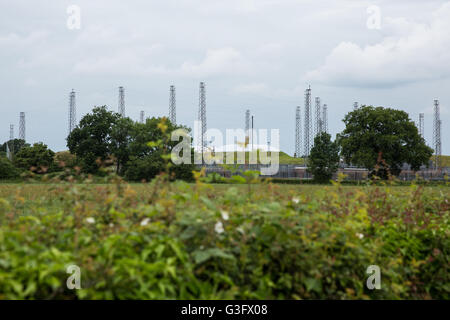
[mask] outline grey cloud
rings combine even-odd
[[[280,128],[281,149],[293,153],[293,140],[295,107],[303,104],[303,91],[310,83],[314,93],[329,105],[330,128],[333,135],[342,129],[342,119],[356,101],[378,105],[396,105],[408,111],[413,118],[429,106],[435,97],[440,97],[443,108],[450,103],[448,69],[449,35],[432,31],[432,35],[441,42],[436,43],[427,35],[420,37],[420,26],[438,20],[432,15],[445,1],[280,0],[231,1],[213,0],[124,1],[88,0],[67,1],[39,0],[34,1],[18,0],[0,4],[0,84],[4,92],[0,97],[0,142],[8,138],[9,123],[18,125],[19,111],[27,113],[27,130],[29,142],[44,141],[57,151],[65,149],[68,95],[72,88],[76,89],[78,120],[95,105],[106,104],[113,110],[117,110],[117,86],[125,85],[127,114],[137,119],[142,108],[149,115],[167,115],[169,85],[177,85],[177,119],[191,127],[197,114],[199,81],[206,81],[208,125],[221,129],[243,127],[245,109],[251,108],[258,128]],[[366,28],[367,5],[379,4],[384,16],[392,18],[380,32],[372,32]],[[66,7],[73,4],[80,5],[82,18],[81,30],[69,31],[66,26]],[[415,54],[398,54],[399,66],[394,68],[387,52],[391,42],[398,52],[404,47],[405,38],[410,40],[408,49]],[[428,43],[433,50],[414,50],[412,39],[419,44]],[[448,114],[443,114],[444,136],[450,119]],[[443,153],[450,153],[450,142],[444,142]],[[431,131],[431,123],[426,123],[426,130]],[[411,32],[411,23],[417,30]],[[348,55],[357,57],[348,61]],[[358,66],[357,59],[365,62]]]

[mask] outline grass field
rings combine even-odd
[[[199,182],[191,184],[181,182],[171,183],[156,180],[148,184],[106,184],[36,183],[0,185],[0,299],[418,299],[448,299],[450,290],[449,265],[449,186],[340,186],[251,184],[247,185],[210,185]],[[366,286],[366,268],[371,265],[378,265],[382,273],[382,290],[371,291]],[[68,265],[77,265],[81,271],[81,290],[71,290],[66,286]]]
[[[35,183],[31,184],[21,183],[5,183],[0,185],[0,197],[10,199],[15,196],[19,195],[28,201],[35,201],[43,198],[48,198],[52,191],[61,187],[61,184],[41,183]],[[273,188],[277,189],[282,194],[293,196],[297,194],[312,195],[322,190],[328,190],[332,187],[328,185],[300,185],[276,184]],[[235,188],[242,192],[247,192],[248,185],[212,184],[208,184],[204,191],[207,196],[213,198],[216,196],[221,197],[229,188]],[[143,201],[148,194],[149,185],[140,183],[132,183],[127,184]],[[425,188],[429,194],[439,195],[442,193],[444,197],[449,198],[450,194],[450,187],[440,186],[430,186]],[[363,186],[341,185],[341,190],[347,192],[368,192],[368,190],[378,188],[375,186]],[[91,190],[111,190],[115,190],[116,186],[109,184],[89,184],[84,186]],[[407,186],[400,186],[392,185],[389,189],[399,197],[407,194],[411,187]],[[266,193],[268,186],[265,184],[255,184],[251,186],[253,193]],[[193,186],[196,184],[189,184]],[[81,186],[84,184],[78,184]]]
[[[450,167],[450,156],[442,156],[441,159],[441,166],[446,167]]]

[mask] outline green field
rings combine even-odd
[[[441,166],[444,167],[450,167],[450,156],[442,156],[441,159]]]
[[[170,183],[156,180],[148,184],[127,184],[120,181],[109,184],[33,183],[0,185],[0,299],[419,299],[449,299],[449,263],[449,186],[339,186],[253,184],[245,185],[211,185],[199,182],[192,184],[180,182]],[[371,265],[378,265],[382,273],[381,290],[368,290],[366,268]],[[66,285],[68,265],[80,266],[81,273],[81,290],[69,290]]]

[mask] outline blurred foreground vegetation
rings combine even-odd
[[[250,176],[246,184],[214,185],[204,183],[200,173],[195,173],[196,183],[190,184],[180,181],[169,183],[166,176],[160,175],[150,183],[130,185],[113,175],[107,185],[96,185],[89,180],[77,185],[71,179],[51,184],[0,184],[0,299],[9,299],[448,299],[450,290],[449,267],[449,185],[426,187],[414,185],[409,187],[379,186],[343,187],[338,182],[333,186],[291,186],[262,183]],[[74,264],[81,268],[81,290],[68,290],[66,267]],[[377,264],[381,269],[381,290],[368,290],[366,268]]]

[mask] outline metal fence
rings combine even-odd
[[[450,167],[442,168],[438,170],[432,170],[425,167],[419,171],[415,172],[410,169],[406,164],[397,179],[408,181],[414,180],[418,177],[427,180],[444,180],[446,175],[450,177]],[[231,170],[222,165],[204,165],[206,174],[216,173],[224,177],[230,177],[235,174],[243,174],[241,173],[248,170],[257,171],[261,171],[261,168],[266,167],[268,165],[252,164],[248,164],[246,165],[235,165]],[[312,175],[307,172],[307,168],[304,166],[280,164],[277,174],[269,176],[272,178],[296,179],[311,179]],[[337,173],[334,175],[333,179],[337,178],[338,173],[342,173],[346,175],[346,180],[367,180],[369,173],[368,169],[353,167],[355,166],[340,166]],[[200,169],[203,166],[199,166]]]

